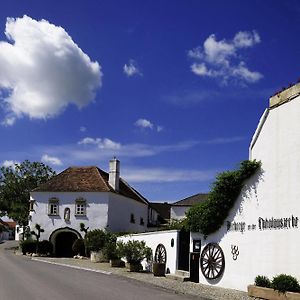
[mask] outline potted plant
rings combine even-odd
[[[152,256],[152,252],[151,248],[147,247],[144,241],[131,240],[126,243],[122,243],[122,242],[118,243],[118,247],[120,250],[123,257],[125,257],[127,262],[126,265],[132,273],[133,272],[137,272],[142,270],[142,267],[141,262],[145,259],[150,260]]]
[[[111,268],[112,267],[120,267],[124,266],[124,262],[121,259],[121,250],[120,252],[121,247],[118,247],[117,242],[117,237],[115,234],[108,232],[107,232],[105,245],[103,249],[103,253],[106,259],[110,261]]]
[[[104,230],[96,229],[90,231],[86,233],[85,238],[85,242],[86,248],[88,253],[90,253],[90,258],[92,262],[101,262],[106,261],[103,254],[102,249],[104,248],[106,240],[106,234]]]

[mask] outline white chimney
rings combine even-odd
[[[119,191],[119,187],[120,169],[120,161],[118,160],[114,157],[109,163],[109,185],[117,192]]]

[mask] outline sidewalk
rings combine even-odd
[[[138,272],[139,273],[130,272],[125,268],[113,268],[107,263],[93,263],[87,259],[60,258],[38,257],[33,257],[32,260],[37,261],[61,265],[68,267],[72,267],[86,270],[98,272],[106,274],[111,274],[131,278],[138,281],[145,282],[167,289],[174,291],[176,293],[195,296],[211,300],[252,300],[255,298],[248,297],[246,292],[239,291],[211,286],[190,282],[181,282],[163,277],[154,277],[152,273]]]

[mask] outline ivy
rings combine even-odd
[[[187,213],[187,223],[190,230],[196,232],[200,232],[206,236],[217,231],[223,224],[240,193],[246,180],[252,176],[261,166],[261,162],[254,160],[253,161],[245,160],[240,163],[239,169],[231,171],[228,171],[218,174],[206,201],[197,204],[191,207],[191,208]]]

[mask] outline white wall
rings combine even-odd
[[[35,224],[39,224],[46,231],[41,234],[41,240],[45,239],[49,239],[49,237],[53,231],[59,228],[69,227],[78,231],[79,233],[80,223],[84,223],[90,230],[98,228],[103,229],[107,226],[108,216],[108,211],[109,193],[101,192],[31,192],[31,200],[35,200],[34,211],[30,211],[31,221],[28,223],[33,231]],[[86,209],[86,216],[75,216],[75,200],[80,197],[86,199],[87,206]],[[59,216],[48,216],[48,202],[51,197],[59,198]],[[70,208],[70,221],[64,221],[64,208]]]
[[[118,240],[122,240],[124,242],[131,240],[145,241],[146,245],[151,248],[154,256],[156,248],[159,244],[163,244],[166,249],[167,254],[167,258],[166,269],[168,268],[171,274],[174,274],[177,267],[178,246],[179,232],[178,230],[170,230],[168,231],[164,231],[150,232],[138,234],[131,234],[133,235],[119,237]],[[174,247],[171,246],[171,240],[174,239]]]
[[[109,199],[108,222],[108,227],[111,231],[116,232],[141,232],[146,231],[148,218],[148,205],[139,202],[130,198],[125,197],[114,193],[110,193]],[[130,219],[132,213],[134,215],[135,223],[131,223]],[[144,225],[140,225],[140,218],[143,218]]]
[[[266,275],[271,279],[276,275],[282,273],[294,276],[300,281],[300,265],[299,256],[300,234],[300,125],[299,117],[300,113],[300,97],[299,97],[274,109],[270,110],[250,153],[252,159],[262,160],[262,172],[255,175],[248,181],[226,221],[245,224],[245,231],[235,230],[227,231],[226,222],[221,229],[204,240],[202,235],[193,234],[192,236],[202,238],[202,250],[208,242],[217,242],[223,250],[226,262],[224,274],[219,280],[210,283],[205,279],[200,270],[200,282],[212,284],[228,288],[240,289],[246,291],[247,285],[253,283],[256,275]],[[273,219],[282,219],[286,226],[268,229],[259,228],[262,219]],[[239,254],[236,260],[232,260],[231,245],[238,246]]]
[[[171,206],[170,214],[170,218],[172,219],[179,220],[183,219],[185,216],[185,214],[190,207],[191,206]]]

